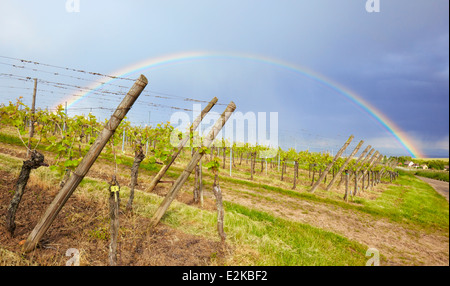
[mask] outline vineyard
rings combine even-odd
[[[236,108],[233,102],[228,105],[207,136],[200,137],[195,129],[217,102],[217,98],[212,99],[186,131],[175,130],[170,122],[144,127],[133,126],[125,117],[148,82],[142,75],[135,83],[108,121],[102,122],[93,115],[68,117],[62,105],[53,111],[30,108],[19,101],[0,106],[0,166],[1,218],[0,265],[65,265],[71,258],[67,251],[74,248],[79,255],[75,264],[88,265],[365,265],[368,258],[366,251],[372,247],[380,251],[382,265],[448,265],[448,204],[431,187],[410,175],[397,172],[395,158],[388,158],[362,140],[350,149],[354,136],[350,136],[337,153],[272,149],[266,146],[232,142],[216,137]]]

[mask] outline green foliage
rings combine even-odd
[[[78,115],[71,117],[67,116],[61,104],[52,112],[38,109],[35,114],[35,136],[32,140],[31,148],[37,148],[40,143],[45,143],[47,150],[56,152],[56,162],[49,168],[62,174],[68,170],[75,170],[95,140],[98,134],[107,122],[101,122],[91,113],[87,116]],[[155,169],[157,163],[167,164],[171,159],[171,155],[175,149],[170,143],[170,139],[173,129],[169,122],[159,124],[155,127],[132,127],[129,121],[124,118],[103,151],[107,157],[113,155],[117,164],[123,163],[123,158],[114,151],[122,142],[124,131],[131,145],[132,151],[136,153],[143,152],[144,146],[148,146],[146,160],[149,169]],[[0,116],[2,124],[13,126],[17,129],[19,137],[23,145],[27,148],[27,122],[31,115],[31,110],[21,102],[19,97],[16,104],[11,103],[0,106]]]
[[[448,172],[432,171],[422,170],[418,170],[420,171],[415,171],[415,175],[416,175],[433,179],[438,180],[449,182],[449,174]]]
[[[445,165],[445,161],[439,160],[430,160],[432,161],[427,161],[427,164],[430,169],[439,170],[444,170]],[[448,162],[447,163],[448,165]]]
[[[99,227],[99,228],[89,231],[89,237],[95,239],[99,240],[108,241],[110,240],[110,236],[109,229],[106,227]]]
[[[213,158],[213,159],[208,162],[204,165],[208,170],[212,170],[215,174],[216,173],[219,171],[221,160],[220,162],[220,158],[216,157]]]
[[[400,163],[402,163],[402,164],[408,161],[412,161],[412,157],[408,156],[401,156],[397,157],[392,157],[395,159]]]

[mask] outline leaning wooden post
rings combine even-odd
[[[326,189],[328,191],[332,186],[335,182],[346,167],[350,162],[353,157],[359,150],[364,143],[364,141],[360,141],[358,145],[356,147],[351,154],[340,168],[336,175],[333,178],[329,184]],[[365,152],[367,152],[366,150]],[[369,147],[370,149],[370,146]],[[367,148],[366,149],[367,151]],[[361,156],[360,157],[361,159]]]
[[[79,184],[88,172],[115,131],[132,106],[148,83],[147,77],[141,75],[119,105],[114,113],[85,156],[71,176],[56,196],[29,236],[24,246],[24,251],[28,252],[33,250],[52,223],[60,211]]]
[[[364,158],[364,156],[371,147],[370,144],[361,155],[355,163],[356,168],[356,172],[357,170],[359,172],[363,166],[364,163],[368,160],[375,150],[376,149],[372,149],[368,154],[367,157]],[[352,178],[352,174],[350,177],[350,181]],[[358,163],[361,161],[361,164]]]
[[[190,139],[190,133],[196,130],[200,123],[206,115],[218,101],[217,97],[214,97],[209,103],[202,111],[201,113],[192,124],[189,129],[184,136],[184,138],[179,143],[177,151],[175,151],[169,163],[163,166],[158,173],[153,179],[150,184],[149,188],[146,190],[149,192],[153,191],[153,190],[170,167],[181,152],[189,139]]]
[[[357,165],[357,171],[362,171],[364,174],[364,170],[362,170],[365,164],[370,161],[373,157],[372,155],[373,155],[375,151],[374,147],[373,149],[371,149],[369,153],[368,153],[364,159],[362,159],[360,164],[354,164]],[[358,181],[358,183],[361,178],[364,178],[364,176],[362,176]]]
[[[364,157],[369,149],[371,148],[370,144],[363,152],[355,163],[356,168],[354,173],[355,179],[355,186],[357,186],[357,184],[359,181],[358,174],[360,171],[363,165],[366,161],[371,155],[375,150],[376,149],[372,149],[366,157]],[[357,192],[357,187],[354,191],[353,196],[356,196]],[[363,177],[362,188],[364,185],[364,179]],[[350,175],[350,180],[352,179],[353,175]],[[362,162],[361,163],[361,164],[358,163]]]
[[[150,225],[152,227],[156,226],[159,222],[167,210],[171,203],[175,198],[190,175],[195,167],[203,156],[203,153],[200,153],[198,149],[193,156],[190,162],[185,169],[180,175],[177,179],[161,204],[155,213],[151,220]],[[209,149],[209,147],[217,135],[223,127],[236,108],[235,102],[230,102],[230,103],[225,110],[219,119],[218,119],[208,135],[203,142],[203,146]]]
[[[381,161],[383,157],[383,155],[381,154],[379,154],[378,158],[374,161],[371,167],[375,168]],[[371,191],[373,189],[374,185],[374,179],[376,180],[376,177],[374,178],[374,174],[375,176],[377,175],[375,171],[370,171],[372,172],[371,176],[372,174],[372,181],[370,187]]]
[[[354,138],[354,137],[352,134],[350,137],[344,145],[339,151],[336,155],[333,160],[326,168],[319,178],[315,183],[309,192],[313,193],[327,174],[331,168],[338,159],[346,149]]]

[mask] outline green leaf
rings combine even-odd
[[[55,171],[59,169],[59,167],[54,165],[50,166],[49,165],[49,169],[52,171]]]
[[[67,160],[66,162],[65,160],[64,167],[73,167],[78,165],[79,161],[77,160]]]

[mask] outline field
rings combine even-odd
[[[130,169],[133,161],[131,153],[121,157],[117,172],[120,185],[120,226],[118,240],[118,265],[365,265],[369,257],[365,255],[369,248],[378,249],[381,258],[380,265],[449,265],[449,203],[428,185],[411,175],[404,172],[392,183],[384,179],[372,189],[365,190],[347,202],[343,201],[344,185],[325,192],[323,183],[314,194],[309,193],[310,181],[308,169],[299,168],[297,188],[292,189],[294,167],[287,165],[284,181],[280,180],[280,172],[276,165],[269,165],[269,170],[260,171],[258,163],[252,181],[245,159],[241,166],[236,162],[230,177],[228,157],[225,168],[219,168],[219,180],[223,195],[225,213],[224,228],[226,240],[223,246],[217,233],[217,221],[216,202],[212,190],[214,175],[204,167],[203,174],[204,198],[203,207],[193,201],[194,178],[192,174],[156,228],[150,228],[150,220],[172,184],[160,183],[153,192],[147,192],[149,183],[159,170],[146,164],[141,164],[132,213],[124,211],[129,195]],[[10,129],[2,129],[0,133],[0,265],[65,265],[68,259],[66,251],[73,248],[80,252],[80,265],[108,265],[109,235],[108,182],[114,171],[111,155],[102,154],[57,217],[38,247],[28,254],[22,254],[21,247],[42,214],[58,192],[61,175],[57,171],[42,167],[32,172],[16,218],[17,228],[13,238],[8,234],[4,225],[5,213],[12,196],[15,183],[27,151]],[[165,175],[164,180],[173,181],[179,176],[190,159],[190,152],[185,150]],[[56,160],[56,153],[41,146],[39,150],[50,164]]]

